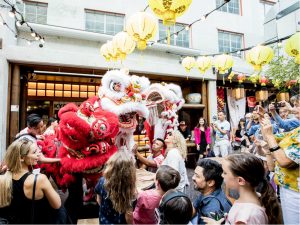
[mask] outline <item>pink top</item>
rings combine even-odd
[[[226,224],[235,224],[239,222],[241,222],[247,224],[268,224],[268,218],[265,211],[265,208],[252,203],[234,203],[228,214],[228,216],[226,220]]]
[[[160,201],[162,197],[163,196],[159,195],[158,191],[154,189],[150,189],[152,190],[147,190],[142,192],[138,194],[137,204],[133,213],[133,223],[136,224],[157,224],[157,220],[155,216],[155,208],[158,208]]]
[[[201,128],[195,127],[194,130],[195,144],[198,144],[196,145],[200,144],[201,140],[201,132],[203,132],[199,129]],[[210,131],[210,127],[206,127],[208,128],[205,131],[205,136],[207,144],[211,144]]]

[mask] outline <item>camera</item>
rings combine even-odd
[[[217,221],[221,219],[226,217],[227,213],[222,211],[217,211],[219,212],[211,212],[203,215],[203,216],[211,218]],[[221,224],[225,224],[225,220],[224,222]]]
[[[275,108],[277,109],[283,107],[285,107],[285,103],[283,102],[275,102],[277,103],[273,103]]]

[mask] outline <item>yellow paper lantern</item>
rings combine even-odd
[[[105,61],[110,61],[111,60],[111,56],[110,58],[108,47],[107,44],[103,44],[100,49],[100,54],[107,60]]]
[[[116,46],[112,44],[114,43],[112,41],[108,41],[107,44],[108,54],[111,60],[116,61],[117,61],[120,56],[119,52],[118,51]]]
[[[215,57],[214,61],[214,65],[217,70],[218,70],[219,74],[224,74],[233,66],[234,62],[231,56],[229,55],[223,54]]]
[[[246,57],[246,61],[254,67],[254,70],[259,71],[263,68],[262,67],[270,62],[274,56],[274,52],[273,49],[267,46],[258,45],[247,52]]]
[[[195,65],[198,69],[202,75],[203,74],[211,67],[211,58],[207,57],[199,57],[196,61]]]
[[[149,0],[148,2],[149,6],[152,10],[156,16],[163,20],[163,25],[168,26],[174,25],[176,22],[176,18],[184,14],[184,13],[189,7],[192,2],[192,0]]]
[[[132,53],[134,50],[136,45],[135,42],[130,35],[126,32],[119,32],[114,36],[112,41],[113,45],[114,45],[119,53],[121,61],[122,59],[123,61],[126,57],[126,55]]]
[[[195,58],[193,57],[186,57],[182,60],[182,64],[184,68],[185,68],[187,72],[191,72],[190,71],[195,65]]]
[[[300,64],[300,32],[297,32],[288,39],[285,45],[285,50],[289,56],[295,57],[295,62],[298,64]]]
[[[126,30],[129,35],[137,42],[137,48],[141,50],[144,50],[147,46],[147,41],[154,37],[155,37],[157,30],[158,27],[156,18],[150,14],[145,12],[137,12],[128,19],[126,26]]]

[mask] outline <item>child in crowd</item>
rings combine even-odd
[[[191,201],[186,194],[183,193],[172,189],[167,192],[166,192],[161,201],[159,207],[159,212],[157,216],[159,217],[159,224],[191,224],[190,221],[192,217],[193,209],[192,203]]]
[[[138,194],[137,204],[133,213],[133,218],[134,224],[157,224],[155,216],[155,208],[158,208],[160,201],[162,197],[169,189],[173,189],[177,187],[179,183],[180,179],[180,175],[178,171],[167,165],[162,165],[158,170],[156,174],[155,185],[156,189],[147,190],[142,192]]]
[[[252,154],[245,153],[243,154],[236,154],[227,156],[222,164],[224,181],[227,187],[238,191],[240,196],[235,202],[233,206],[230,210],[227,218],[226,219],[226,224],[278,224],[282,223],[281,216],[281,210],[277,198],[273,189],[265,177],[265,172],[263,162],[258,158]],[[205,217],[201,218],[208,224],[221,224],[224,220],[224,218],[218,221]],[[259,195],[256,191],[257,186],[261,186],[261,191]]]
[[[126,217],[127,219],[126,213],[131,213],[132,209],[132,204],[136,197],[136,171],[135,166],[129,154],[128,154],[122,150],[120,150],[116,153],[107,161],[105,170],[104,171],[104,177],[101,177],[98,183],[95,188],[95,191],[97,195],[97,201],[100,206],[99,211],[99,220],[100,224],[127,224]]]

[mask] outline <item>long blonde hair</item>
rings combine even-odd
[[[131,204],[136,196],[136,169],[134,164],[129,154],[122,150],[120,150],[116,153],[107,161],[105,170],[104,171],[105,182],[104,187],[108,195],[108,196],[112,203],[113,207],[116,211],[120,213],[124,213],[133,206]]]
[[[182,134],[181,135],[180,131],[176,130],[174,131],[173,132],[173,142],[174,146],[178,149],[180,153],[184,160],[185,158],[186,160],[187,154],[187,148],[186,141]]]
[[[0,176],[0,208],[2,208],[10,205],[11,204],[12,194],[12,174],[15,174],[21,172],[22,170],[21,158],[27,155],[33,142],[27,139],[23,139],[19,140],[14,141],[8,148],[5,155],[4,160],[5,165],[9,168],[8,169],[5,174],[1,175]]]

